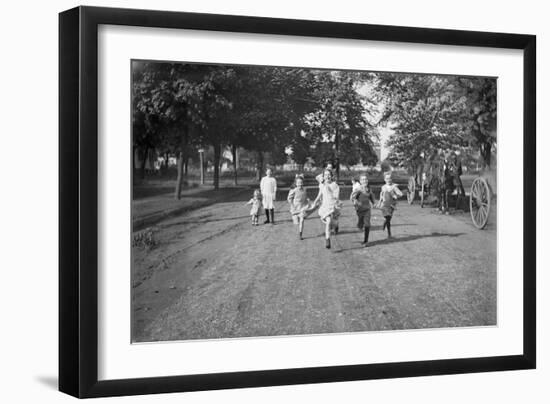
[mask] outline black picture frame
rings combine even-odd
[[[536,365],[536,180],[536,36],[526,35],[344,23],[174,12],[87,7],[78,7],[59,14],[59,283],[59,391],[81,398],[299,384],[508,370],[533,369]],[[98,92],[98,28],[100,24],[267,34],[447,45],[518,49],[523,51],[523,118],[524,176],[523,195],[524,207],[523,262],[523,351],[521,355],[474,358],[271,370],[98,381]]]

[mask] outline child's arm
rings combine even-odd
[[[394,184],[393,190],[394,188],[394,193],[395,193],[397,197],[394,199],[396,199],[403,196],[403,194],[399,189],[396,184],[395,186]]]
[[[249,205],[253,203],[253,198],[251,199],[247,202],[243,205],[245,206]]]
[[[316,206],[321,198],[322,198],[321,190],[319,187],[319,190],[318,194],[313,203],[314,206]]]
[[[288,194],[287,201],[290,204],[292,204],[294,199],[295,193],[295,189],[291,189]]]
[[[355,190],[352,190],[352,192],[350,196],[350,200],[354,205],[356,202],[356,200],[358,196],[358,192],[355,188]]]
[[[375,202],[374,198],[373,193],[369,191],[369,198],[370,202],[372,205],[373,207],[375,203]]]

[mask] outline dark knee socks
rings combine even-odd
[[[271,219],[271,223],[274,223],[274,209],[270,209]]]
[[[391,236],[391,216],[385,216],[385,219],[384,228],[387,228],[388,236]]]
[[[265,209],[266,221],[268,223],[270,222],[269,209]]]
[[[368,241],[369,234],[370,230],[370,227],[365,227],[364,230],[364,243],[367,243]]]

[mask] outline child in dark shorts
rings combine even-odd
[[[360,176],[359,187],[353,189],[350,199],[354,205],[358,219],[357,227],[364,230],[364,237],[363,244],[367,246],[370,229],[371,209],[374,204],[374,197],[368,186],[368,179],[366,174]]]

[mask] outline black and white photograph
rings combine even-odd
[[[131,60],[132,201],[131,308],[131,339],[132,343],[278,336],[497,326],[497,78],[423,73],[333,70],[297,67],[206,64],[177,61]]]
[[[2,403],[66,404],[78,399],[107,398],[112,404],[190,403],[256,404],[362,402],[446,404],[509,402],[546,403],[550,374],[550,314],[550,210],[545,208],[550,192],[545,152],[550,149],[549,108],[550,28],[544,3],[530,0],[520,3],[464,0],[450,8],[434,0],[380,2],[289,0],[275,2],[203,0],[199,2],[95,0],[86,5],[68,0],[55,2],[6,2],[3,25],[3,154],[2,209],[4,289],[3,294]]]

